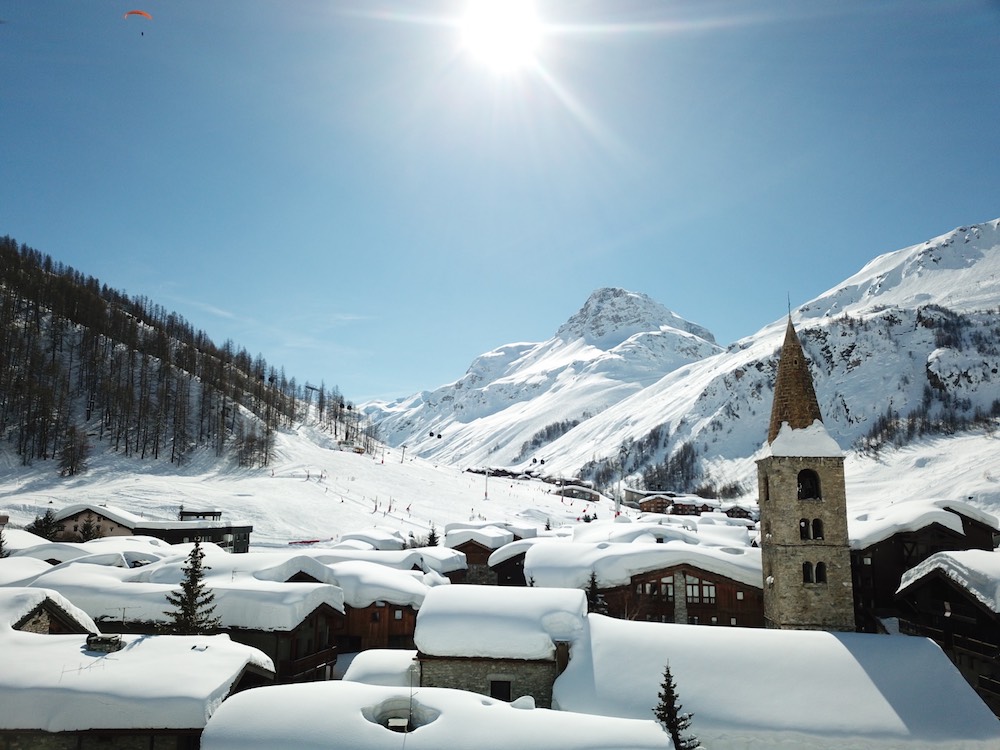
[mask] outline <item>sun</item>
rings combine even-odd
[[[541,38],[541,25],[533,0],[470,0],[460,25],[465,49],[476,59],[496,72],[509,72],[531,66],[534,62]]]

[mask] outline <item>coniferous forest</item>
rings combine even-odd
[[[372,428],[362,426],[337,389],[297,383],[280,369],[226,340],[220,347],[182,318],[144,297],[129,297],[7,236],[0,238],[0,435],[2,450],[14,451],[23,464],[50,460],[62,474],[73,475],[85,469],[88,455],[97,447],[145,459],[164,460],[181,465],[195,448],[208,447],[218,456],[230,455],[242,467],[263,467],[270,461],[275,431],[290,426],[307,412],[337,439],[363,445],[373,440]]]

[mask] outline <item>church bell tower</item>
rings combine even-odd
[[[807,360],[789,316],[778,365],[771,416],[764,457],[757,461],[758,476],[765,621],[770,628],[842,631],[855,631],[851,566],[847,521],[843,452],[823,424]]]

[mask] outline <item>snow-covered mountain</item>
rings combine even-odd
[[[394,403],[369,403],[363,408],[379,425],[380,436],[391,446],[405,445],[423,457],[454,464],[503,466],[545,458],[543,446],[557,436],[660,380],[664,374],[722,351],[707,329],[685,320],[643,294],[612,288],[596,290],[582,307],[547,342],[507,344],[477,357],[461,379],[432,391],[426,391]]]
[[[542,456],[547,474],[600,476],[601,467],[617,466],[619,451],[626,448],[626,471],[636,475],[686,445],[698,456],[709,479],[717,484],[751,481],[752,458],[765,438],[771,401],[773,374],[785,324],[783,318],[721,351],[707,331],[681,320],[643,295],[608,289],[598,291],[547,343],[503,346],[477,359],[464,377],[450,385],[391,404],[368,404],[366,410],[379,423],[381,437],[394,446],[406,444],[419,454],[445,463],[531,469],[533,460]],[[983,224],[960,228],[929,241],[880,256],[851,277],[791,313],[812,364],[818,397],[829,429],[844,448],[867,446],[871,450],[927,432],[949,432],[1000,410],[1000,219]]]

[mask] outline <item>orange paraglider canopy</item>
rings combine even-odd
[[[152,15],[146,11],[138,10],[133,10],[126,12],[123,16],[123,18],[128,18],[129,16],[136,15],[152,20]]]

